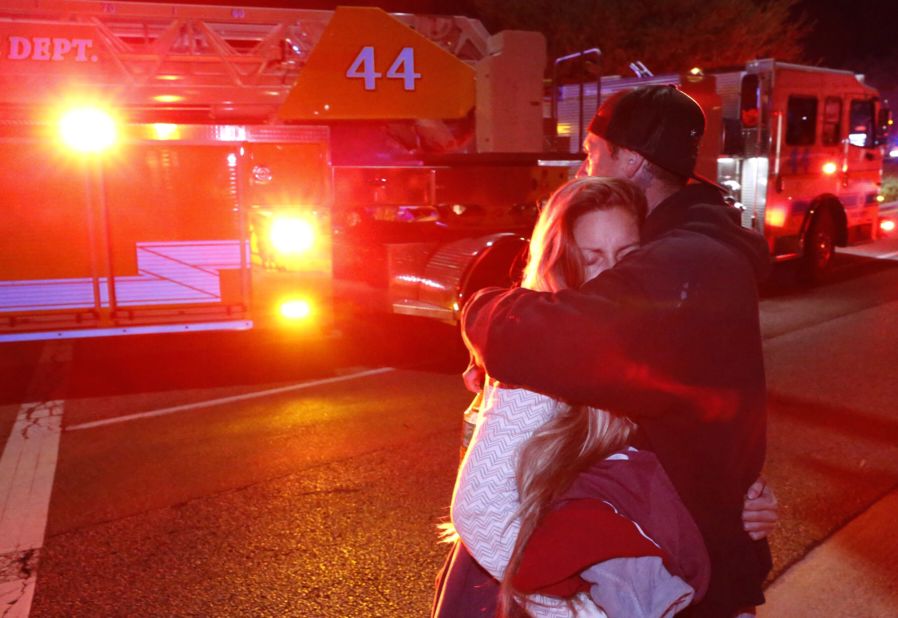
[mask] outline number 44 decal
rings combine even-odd
[[[373,46],[364,46],[354,60],[345,74],[348,78],[362,79],[364,83],[364,90],[369,91],[376,90],[376,81],[380,78],[384,77],[382,73],[375,70],[375,55]],[[414,61],[414,47],[403,47],[393,61],[386,74],[386,79],[403,79],[405,91],[415,91],[415,80],[420,79],[422,74],[415,72]]]

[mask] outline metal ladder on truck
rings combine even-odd
[[[126,106],[181,115],[187,119],[270,118],[276,108],[283,102],[332,18],[334,11],[295,9],[253,8],[76,0],[8,0],[0,6],[0,33],[6,41],[0,80],[3,107],[29,106],[43,102],[57,91],[61,83],[100,92]],[[464,17],[402,14],[393,16],[461,60],[472,63],[486,56],[488,33],[478,21]]]

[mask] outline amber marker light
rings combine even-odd
[[[302,320],[308,318],[312,313],[312,309],[310,303],[305,300],[291,300],[281,303],[279,309],[280,315],[287,320]]]
[[[59,133],[63,143],[70,148],[80,153],[100,153],[114,146],[117,140],[118,131],[116,121],[110,113],[100,108],[94,107],[78,107],[65,112],[61,117],[59,123]]]
[[[572,135],[572,125],[569,123],[558,122],[556,131],[559,136],[567,136]]]
[[[822,170],[824,174],[829,175],[835,174],[838,168],[836,163],[832,162],[827,162],[822,166]]]
[[[175,103],[183,101],[184,97],[180,95],[168,94],[164,94],[160,95],[157,95],[152,98],[159,103]]]
[[[180,133],[178,125],[169,123],[156,123],[152,124],[152,132],[158,140],[170,140],[179,139]]]
[[[765,224],[771,227],[784,227],[786,220],[786,210],[780,206],[775,206],[767,209],[765,213]]]

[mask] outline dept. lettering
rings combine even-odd
[[[98,58],[90,53],[93,47],[93,40],[85,38],[49,37],[34,36],[29,37],[9,35],[6,47],[8,60],[20,61],[25,60],[58,62],[66,60],[72,60],[76,62],[96,62]]]

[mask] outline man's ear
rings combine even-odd
[[[620,156],[623,163],[623,171],[627,179],[631,179],[636,176],[636,175],[645,163],[645,157],[638,153],[628,149],[622,148],[620,152]]]

